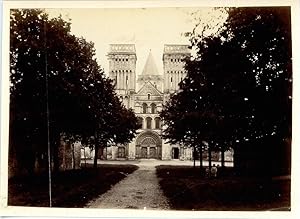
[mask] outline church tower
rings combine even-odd
[[[184,60],[185,58],[190,57],[191,54],[188,45],[181,45],[167,44],[164,46],[163,59],[164,81],[164,92],[167,93],[173,93],[177,91],[178,91],[179,87],[178,85],[182,79],[186,76],[186,72],[184,68],[185,63]]]
[[[109,77],[115,81],[116,90],[117,94],[123,95],[130,91],[134,92],[136,83],[135,79],[136,71],[136,62],[137,60],[135,46],[134,44],[111,44],[110,49],[108,54],[109,66]]]
[[[110,44],[108,55],[109,65],[109,77],[114,81],[116,93],[120,98],[123,103],[127,108],[132,106],[133,102],[133,98],[131,94],[135,94],[136,82],[136,62],[137,60],[135,46],[134,44]]]

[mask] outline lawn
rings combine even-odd
[[[83,207],[89,201],[108,191],[111,187],[121,180],[126,177],[126,175],[135,171],[138,167],[134,165],[101,165],[96,169],[92,169],[90,165],[85,168],[77,170],[71,170],[54,174],[52,178],[52,195],[53,207]],[[49,206],[48,183],[48,174],[42,174],[31,177],[16,177],[9,180],[8,189],[8,205],[19,206],[26,206],[45,207]]]
[[[208,178],[200,174],[200,169],[186,166],[163,166],[156,166],[157,175],[159,178],[161,188],[168,199],[173,210],[230,210],[234,211],[239,210],[245,211],[262,210],[289,210],[290,204],[290,179],[281,179],[273,180],[269,178],[242,177],[234,176],[232,168],[227,168],[223,174],[217,178]]]

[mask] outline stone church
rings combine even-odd
[[[114,81],[116,92],[123,104],[128,108],[132,108],[137,116],[142,128],[138,130],[135,138],[129,144],[123,145],[113,145],[107,148],[102,152],[103,159],[159,159],[163,160],[176,159],[186,160],[187,159],[192,159],[192,150],[186,147],[177,145],[171,145],[161,138],[162,130],[162,123],[159,114],[165,102],[170,98],[170,94],[174,93],[179,89],[178,84],[186,75],[184,68],[184,59],[190,56],[190,51],[187,45],[165,45],[162,58],[163,64],[163,73],[158,70],[150,49],[150,51],[142,72],[136,72],[136,66],[137,58],[135,44],[111,44],[108,54],[109,68],[109,77]]]

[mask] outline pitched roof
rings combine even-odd
[[[151,50],[150,50],[146,63],[142,72],[142,75],[159,75],[156,64],[155,64],[153,56],[151,52]]]
[[[145,95],[149,94],[154,95],[162,95],[162,93],[156,88],[154,86],[150,81],[146,82],[144,84],[137,93],[137,95]]]

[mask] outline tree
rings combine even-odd
[[[20,161],[20,166],[24,166],[29,172],[33,172],[35,157],[46,157],[48,143],[51,147],[51,156],[53,160],[55,170],[59,169],[58,152],[62,132],[66,138],[72,139],[76,138],[85,139],[95,134],[96,131],[103,135],[107,132],[111,131],[113,127],[109,125],[112,119],[118,117],[122,108],[114,92],[111,80],[104,77],[104,73],[94,57],[95,53],[94,44],[71,34],[71,23],[60,18],[51,18],[42,10],[11,10],[10,43],[10,79],[11,83],[10,94],[10,152],[16,154],[17,158],[13,161]],[[124,134],[116,131],[109,133],[109,137],[101,139],[106,142],[112,135],[123,136],[122,140],[126,140]]]
[[[165,105],[160,115],[162,118],[166,126],[163,137],[170,140],[171,144],[179,143],[191,146],[194,151],[198,149],[200,153],[200,167],[203,168],[202,159],[202,153],[204,146],[208,146],[209,151],[213,150],[218,144],[217,139],[213,137],[220,127],[221,118],[220,117],[218,107],[214,105],[214,93],[210,92],[213,90],[210,83],[205,84],[204,79],[201,74],[201,72],[194,70],[194,68],[198,69],[199,63],[194,61],[190,62],[187,60],[187,65],[186,70],[188,71],[188,75],[180,85],[180,90],[178,93],[171,97],[170,101]],[[211,167],[211,160],[209,157],[209,164]],[[193,68],[193,71],[189,70]]]
[[[291,138],[291,53],[290,8],[228,8],[228,18],[220,31],[213,35],[208,36],[198,35],[194,32],[190,35],[192,44],[196,48],[197,54],[195,60],[187,61],[186,70],[188,71],[187,76],[180,85],[181,91],[175,98],[179,95],[184,96],[177,103],[180,107],[172,104],[171,108],[181,108],[177,114],[182,116],[171,118],[169,124],[176,129],[174,124],[183,117],[192,114],[196,115],[182,131],[186,132],[192,128],[200,132],[192,132],[193,139],[201,133],[201,138],[217,149],[224,151],[224,147],[231,145],[235,147],[235,167],[248,160],[250,165],[256,170],[265,171],[264,167],[272,165],[272,169],[276,169],[271,158],[283,159],[280,154],[284,149],[284,141]],[[170,137],[176,133],[172,131]]]
[[[292,83],[291,74],[291,49],[290,8],[258,8],[252,9],[246,8],[230,9],[229,14],[227,29],[223,36],[229,40],[224,45],[230,48],[231,52],[239,55],[231,55],[231,63],[234,67],[229,65],[227,69],[235,72],[233,80],[238,82],[235,86],[222,94],[227,93],[229,101],[224,105],[228,110],[226,114],[236,118],[228,121],[235,125],[233,130],[236,147],[236,154],[240,153],[245,154],[236,158],[241,160],[234,163],[238,166],[252,156],[252,165],[256,171],[262,170],[264,173],[267,166],[269,173],[278,171],[286,161],[290,155],[286,154],[284,158],[280,154],[286,150],[285,147],[291,147],[283,144],[286,139],[291,139],[291,87]],[[237,98],[233,98],[232,89],[238,94]],[[236,106],[236,110],[230,109],[229,105]],[[228,56],[229,52],[223,55]],[[231,48],[236,48],[235,51]]]
[[[10,150],[15,149],[17,155],[17,160],[21,162],[21,166],[27,166],[28,171],[32,172],[34,161],[36,156],[44,157],[47,152],[47,129],[51,130],[49,139],[53,148],[54,155],[58,154],[57,148],[59,141],[59,133],[64,125],[74,127],[70,121],[74,121],[74,113],[78,119],[84,117],[76,105],[78,100],[72,89],[75,76],[80,76],[74,70],[74,56],[73,51],[79,53],[77,49],[79,43],[75,37],[70,34],[70,23],[65,21],[60,18],[49,19],[47,14],[40,10],[11,10],[10,38],[11,42],[10,47],[11,68],[10,77],[11,82],[10,111]],[[55,168],[58,168],[58,160],[54,159]],[[73,81],[67,79],[73,77]],[[26,156],[26,161],[22,158]],[[22,165],[23,160],[26,162]]]
[[[94,164],[94,168],[98,167],[97,166],[98,151],[108,146],[108,144],[116,144],[118,143],[122,144],[130,142],[136,135],[136,131],[139,127],[137,118],[134,113],[131,109],[127,109],[122,104],[119,99],[116,95],[112,84],[110,79],[108,79],[105,84],[105,90],[107,93],[103,96],[96,96],[100,94],[96,89],[96,92],[91,92],[92,96],[98,98],[96,99],[101,99],[101,111],[100,106],[94,105],[91,107],[95,107],[95,110],[99,109],[98,110],[94,120],[95,130],[94,134],[95,138],[95,143],[94,147],[95,151]],[[95,88],[98,86],[94,86]]]

